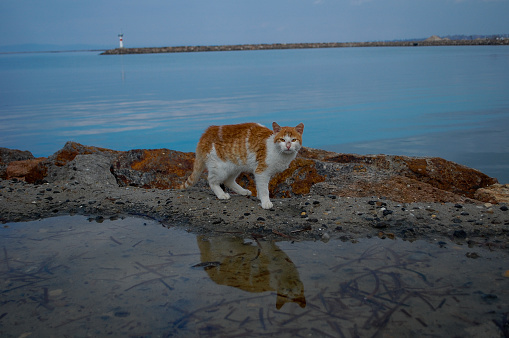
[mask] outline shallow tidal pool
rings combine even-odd
[[[255,237],[245,238],[222,234],[194,235],[180,228],[167,228],[154,221],[138,218],[113,219],[88,219],[82,216],[68,216],[23,223],[5,223],[0,230],[0,337],[119,336],[153,337],[184,336],[252,336],[375,337],[412,336],[503,337],[509,335],[509,252],[461,245],[442,239],[435,242],[382,239],[361,239],[355,243],[338,241],[318,242],[274,242]]]

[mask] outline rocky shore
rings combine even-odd
[[[234,196],[228,201],[218,200],[208,187],[204,175],[196,187],[186,190],[175,189],[191,172],[195,154],[166,149],[118,151],[68,142],[62,149],[47,158],[34,158],[31,152],[0,148],[0,221],[4,223],[24,221],[61,215],[84,214],[99,222],[107,218],[134,216],[154,219],[166,226],[183,226],[193,232],[222,233],[236,233],[240,235],[270,237],[278,240],[337,239],[352,241],[362,237],[371,237],[438,240],[444,236],[460,243],[503,248],[509,248],[509,185],[498,184],[496,180],[476,170],[439,158],[422,158],[401,156],[341,154],[303,147],[298,157],[286,171],[273,178],[270,187],[274,208],[264,211],[255,197]],[[238,178],[241,185],[255,192],[253,178],[247,174]]]
[[[419,41],[377,41],[373,42],[317,43],[287,43],[265,44],[216,45],[217,46],[185,46],[163,47],[124,48],[109,49],[100,54],[103,55],[136,54],[164,53],[206,52],[219,51],[237,51],[260,50],[297,49],[326,48],[363,47],[404,47],[427,46],[470,46],[493,45],[509,45],[509,39],[486,39],[464,40],[453,40],[436,38],[431,38]]]

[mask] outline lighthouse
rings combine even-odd
[[[119,48],[123,48],[123,33],[122,33],[118,35],[119,39]]]

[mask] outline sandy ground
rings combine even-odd
[[[506,205],[481,204],[472,202],[460,204],[444,203],[400,203],[378,198],[352,198],[312,193],[286,199],[272,199],[275,208],[263,211],[256,198],[233,195],[229,201],[218,200],[207,187],[200,186],[185,190],[164,190],[129,187],[86,185],[74,183],[50,183],[35,185],[16,180],[0,180],[0,221],[4,223],[25,221],[62,215],[83,214],[96,219],[135,216],[155,219],[165,226],[182,226],[195,233],[234,233],[247,236],[269,237],[278,240],[320,240],[339,239],[350,242],[363,237],[401,238],[406,240],[425,239],[439,242],[444,236],[460,243],[509,249],[509,212]]]

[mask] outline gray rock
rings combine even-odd
[[[47,182],[62,183],[71,183],[89,186],[117,186],[116,180],[110,170],[112,155],[103,153],[95,153],[97,154],[77,155],[72,161],[61,167],[54,166],[50,168],[47,178]]]

